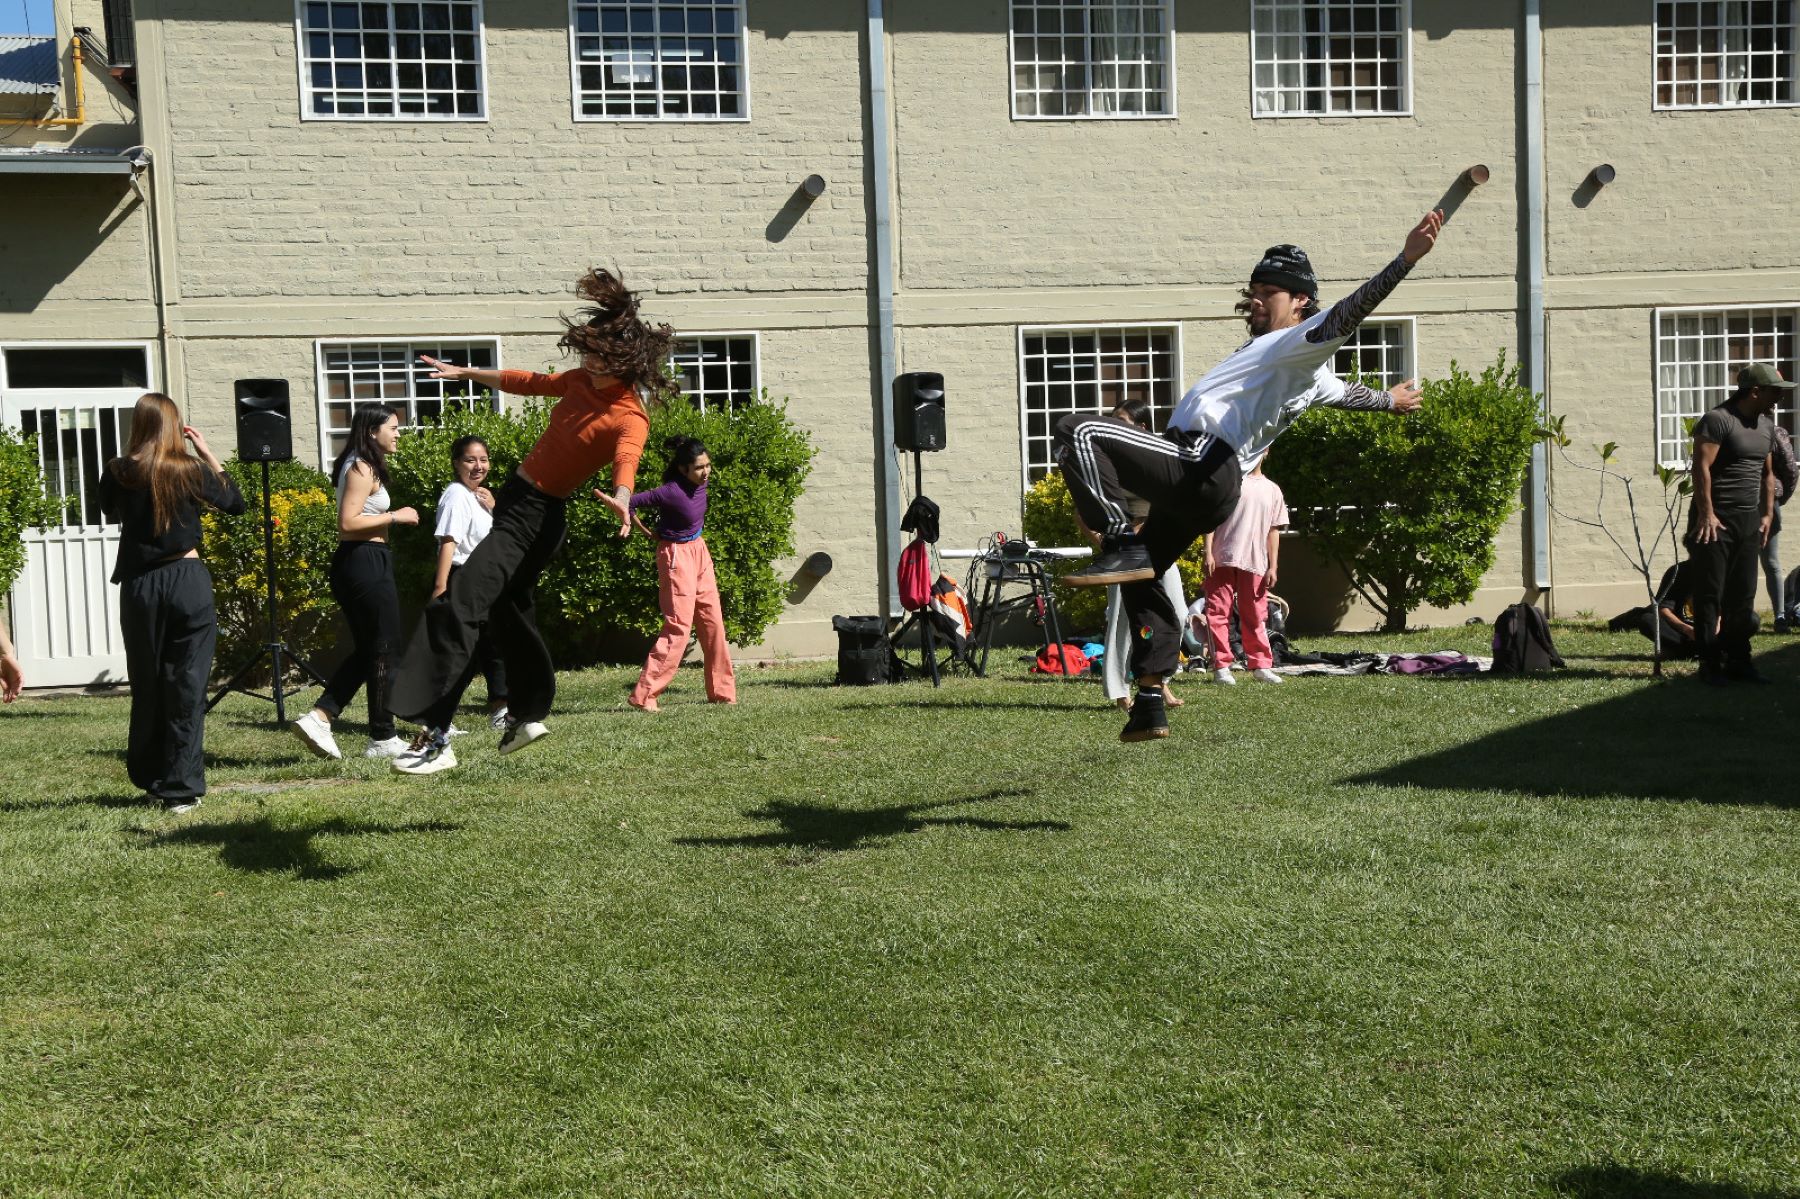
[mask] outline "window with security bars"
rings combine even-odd
[[[1379,390],[1386,390],[1414,377],[1413,321],[1409,320],[1367,320],[1336,350],[1333,371],[1342,378],[1359,377]]]
[[[661,119],[734,120],[748,118],[743,0],[572,0],[571,32],[575,65],[577,113],[582,120]]]
[[[1658,314],[1657,349],[1656,438],[1658,463],[1683,468],[1691,461],[1692,442],[1687,423],[1726,400],[1735,389],[1738,370],[1756,362],[1774,364],[1788,380],[1796,378],[1796,326],[1800,319],[1800,307],[1663,311]],[[1773,413],[1776,423],[1798,433],[1791,400]]]
[[[1658,2],[1655,7],[1656,108],[1748,107],[1797,103],[1796,0],[1753,0],[1722,2]]]
[[[1410,2],[1403,0],[1252,0],[1253,104],[1254,116],[1403,115],[1410,111]]]
[[[1015,0],[1011,5],[1011,46],[1013,77],[1013,115],[1017,118],[1110,118],[1165,117],[1174,115],[1171,0]]]
[[[1032,484],[1055,468],[1053,437],[1056,422],[1069,413],[1107,413],[1120,403],[1142,399],[1151,405],[1152,427],[1161,430],[1177,399],[1178,350],[1176,330],[1168,325],[1082,328],[1025,329],[1020,332],[1021,398],[1026,484]]]
[[[480,120],[485,118],[481,0],[388,0],[372,3],[302,2],[300,6],[300,49],[304,115],[310,118],[357,120]]]
[[[671,360],[679,375],[679,391],[702,410],[731,412],[754,401],[758,390],[756,339],[753,334],[677,338]]]
[[[443,341],[421,342],[319,343],[318,349],[319,392],[321,409],[321,460],[327,469],[346,441],[355,407],[367,403],[382,403],[399,412],[402,428],[413,429],[435,422],[447,406],[475,406],[498,412],[498,397],[465,382],[431,379],[432,368],[419,361],[421,355],[484,369],[495,369],[499,356],[494,341]]]

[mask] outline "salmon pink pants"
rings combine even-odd
[[[656,697],[670,684],[687,650],[690,633],[697,625],[708,698],[714,702],[736,702],[735,676],[730,658],[714,566],[703,538],[685,542],[660,541],[657,553],[660,605],[665,623],[648,657],[630,700],[639,707],[653,708]]]
[[[1229,639],[1230,613],[1234,603],[1238,609],[1241,639],[1248,667],[1253,670],[1272,667],[1273,655],[1267,632],[1268,591],[1265,577],[1234,567],[1217,567],[1206,577],[1204,610],[1214,669],[1228,667],[1234,662]]]

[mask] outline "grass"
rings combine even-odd
[[[184,818],[141,807],[123,776],[124,699],[27,700],[0,713],[0,1195],[1444,1195],[1794,1199],[1800,1188],[1800,804],[1793,764],[1800,640],[1758,639],[1768,689],[1649,682],[1634,638],[1559,628],[1568,672],[1532,679],[1300,678],[1283,687],[1187,688],[1168,743],[1126,747],[1096,685],[1009,677],[837,690],[826,664],[743,670],[740,708],[708,707],[689,671],[656,718],[626,708],[627,670],[566,675],[549,742],[503,761],[484,732],[461,741],[462,769],[430,780],[302,757],[256,701],[234,696],[213,715],[207,804]],[[1479,649],[1484,629],[1381,638],[1382,646]]]

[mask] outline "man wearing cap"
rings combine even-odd
[[[1750,638],[1756,627],[1755,600],[1760,552],[1770,533],[1775,502],[1773,407],[1795,389],[1773,365],[1753,364],[1738,372],[1737,388],[1726,401],[1704,414],[1694,426],[1693,497],[1686,540],[1694,566],[1693,609],[1702,680],[1721,685],[1732,680],[1764,682],[1751,663]]]
[[[1135,638],[1131,663],[1140,691],[1120,740],[1136,743],[1169,734],[1160,685],[1177,668],[1182,618],[1154,582],[1200,536],[1217,528],[1235,509],[1244,471],[1255,466],[1281,431],[1309,406],[1324,405],[1410,410],[1418,406],[1418,394],[1409,382],[1385,394],[1344,384],[1331,370],[1336,351],[1434,245],[1445,217],[1434,209],[1408,234],[1402,252],[1377,275],[1326,312],[1318,311],[1316,278],[1306,254],[1292,244],[1270,247],[1254,270],[1239,307],[1252,338],[1186,392],[1161,436],[1092,414],[1065,416],[1056,426],[1057,457],[1082,522],[1104,535],[1102,552],[1085,568],[1063,579],[1076,586],[1119,583]],[[1142,529],[1133,534],[1123,498],[1134,494],[1151,507]]]

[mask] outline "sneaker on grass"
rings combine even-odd
[[[309,711],[290,726],[306,746],[318,756],[334,760],[342,760],[342,754],[336,743],[329,724]]]
[[[1269,668],[1258,668],[1251,672],[1252,679],[1258,682],[1279,684],[1284,682],[1284,677]]]
[[[1224,685],[1236,685],[1236,680],[1229,666],[1214,670],[1211,682]]]
[[[490,728],[496,731],[504,731],[506,727],[508,718],[508,709],[503,706],[493,711],[490,715],[489,720]]]
[[[372,738],[363,756],[371,759],[396,758],[408,751],[409,743],[397,735],[384,740],[377,740]]]
[[[505,755],[515,752],[546,736],[549,731],[542,722],[534,721],[513,722],[509,720],[498,747],[500,754]]]
[[[456,756],[447,736],[440,730],[427,729],[414,742],[419,746],[394,759],[393,768],[400,772],[417,775],[427,775],[454,768],[458,765]]]
[[[163,799],[161,805],[164,812],[171,815],[183,815],[196,809],[201,806],[202,800],[199,796],[191,797]]]

